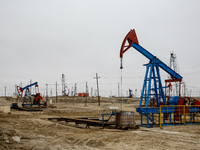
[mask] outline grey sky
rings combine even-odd
[[[22,82],[24,86],[28,84],[30,80],[39,82],[40,92],[44,94],[45,84],[53,84],[48,87],[55,93],[55,82],[61,83],[61,74],[65,74],[67,84],[70,89],[76,82],[78,87],[78,92],[85,92],[85,83],[87,80],[90,92],[91,87],[96,88],[94,76],[98,72],[100,77],[100,92],[102,96],[109,96],[110,94],[117,95],[117,85],[120,81],[119,57],[119,53],[122,41],[130,29],[135,29],[140,45],[169,65],[170,53],[172,50],[177,56],[180,72],[189,88],[194,94],[199,94],[200,88],[200,81],[199,77],[200,73],[199,45],[200,37],[200,1],[196,0],[141,0],[103,0],[99,1],[91,0],[26,0],[0,0],[0,48],[1,52],[0,59],[1,68],[0,81],[0,95],[4,95],[4,86],[7,86],[7,93],[13,94],[14,90],[14,85]],[[123,93],[130,88],[134,90],[138,88],[138,96],[140,93],[139,91],[142,87],[144,74],[146,68],[142,65],[149,62],[147,59],[132,48],[124,54],[124,65],[123,74],[124,78]],[[168,75],[162,71],[162,80],[166,79]],[[61,94],[61,89],[58,93]]]

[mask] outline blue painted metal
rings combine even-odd
[[[141,118],[141,126],[146,127],[152,127],[159,126],[160,124],[160,114],[162,114],[163,115],[162,120],[163,121],[162,126],[177,125],[184,124],[184,123],[181,116],[183,116],[184,115],[179,115],[180,119],[180,121],[178,122],[174,120],[172,120],[172,116],[171,115],[176,113],[177,107],[179,106],[171,107],[167,107],[162,106],[161,113],[160,112],[160,108],[136,108],[136,111],[139,112],[140,112]],[[190,118],[190,122],[185,122],[185,124],[200,124],[199,122],[195,122],[195,116],[197,112],[200,112],[200,107],[195,107],[189,107]],[[164,115],[167,114],[169,115],[169,123],[165,123],[165,120]],[[154,121],[154,115],[157,114],[159,115],[158,119],[158,123],[156,124]],[[145,121],[145,125],[143,122],[143,115],[144,115],[148,118]],[[186,105],[185,107],[187,107]]]
[[[22,88],[22,90],[24,90],[34,85],[37,85],[38,83],[39,82],[34,82],[36,83],[33,83],[27,86]]]
[[[133,42],[132,44],[132,48],[133,47],[139,52],[150,60],[150,63],[153,62],[155,63],[165,71],[171,75],[172,76],[176,78],[177,79],[182,79],[182,76],[181,76],[177,73],[174,71],[164,63],[155,56],[153,55],[141,46],[140,45]]]
[[[25,89],[25,93],[23,101],[22,106],[26,105],[30,105],[29,104],[25,104],[26,100],[27,102],[26,98],[29,97],[30,101],[29,103],[32,104],[32,100],[30,90],[29,92],[29,87],[25,87],[27,88],[21,89],[24,90]]]
[[[133,97],[132,92],[133,91],[129,89],[129,97]]]
[[[145,113],[150,114],[148,113],[159,114],[160,112],[160,108],[136,108],[137,113],[138,112],[141,112],[143,114],[147,114]],[[174,107],[169,107],[165,106],[167,107],[162,107],[161,112],[162,113],[166,113],[170,114],[171,113],[175,113],[178,106]],[[189,113],[200,112],[200,107],[194,107],[196,106],[192,107],[188,107],[190,108],[189,111],[190,109]]]
[[[13,103],[10,105],[10,109],[11,108],[17,109],[18,107],[18,103]]]
[[[36,104],[33,104],[30,91],[29,88],[30,87],[38,84],[38,82],[34,82],[36,83],[33,83],[29,85],[22,88],[22,91],[26,90],[25,91],[25,93],[23,101],[22,106],[26,106],[30,105],[31,106]],[[30,101],[29,104],[25,104],[27,100],[26,101],[26,97],[29,97]]]
[[[111,115],[109,116],[115,115],[115,112],[110,113],[112,114],[101,114],[102,116],[102,127],[104,127],[104,116],[107,115]]]
[[[145,115],[147,118],[147,125],[144,126],[150,127],[150,120],[154,125],[154,114],[159,114],[160,110],[159,108],[161,103],[165,105],[166,105],[166,102],[164,93],[161,80],[160,74],[159,67],[161,68],[172,76],[177,79],[182,79],[182,77],[174,71],[153,55],[138,44],[137,44],[133,42],[132,44],[132,48],[133,47],[143,55],[149,59],[149,64],[146,64],[146,72],[144,80],[144,82],[141,95],[140,100],[139,108],[138,108],[135,110],[141,114],[141,115]],[[153,108],[149,108],[150,98],[153,97],[157,100],[156,101],[157,109]],[[143,99],[144,101],[145,99],[145,109],[143,108],[141,108]],[[162,108],[161,112],[165,112],[168,111],[164,108]],[[152,80],[153,82],[153,89],[152,86]],[[151,113],[152,119],[150,116]],[[143,121],[142,119],[141,122]]]
[[[139,108],[138,108],[135,110],[141,114],[141,126],[143,121],[142,119],[142,115],[145,115],[147,118],[147,125],[145,125],[143,126],[150,127],[150,121],[154,124],[155,124],[154,119],[154,114],[159,114],[160,111],[159,106],[160,108],[160,104],[165,105],[166,105],[166,102],[164,93],[161,80],[160,74],[159,67],[161,68],[173,77],[173,78],[178,79],[182,79],[182,76],[181,76],[170,68],[164,63],[141,46],[140,45],[133,42],[132,45],[133,49],[134,48],[143,55],[147,58],[149,59],[149,63],[143,66],[146,66],[146,72],[143,85],[142,91],[140,99]],[[157,108],[149,108],[149,104],[151,100],[150,98],[154,98],[156,101]],[[145,102],[145,108],[142,108],[142,103],[143,99]],[[162,113],[169,111],[165,108],[162,108]],[[173,110],[172,111],[172,112],[176,110],[177,109]],[[153,86],[152,88],[152,84],[153,82]]]
[[[170,97],[169,102],[168,100],[168,105],[178,105],[179,97],[180,96],[174,96]]]
[[[157,107],[159,107],[161,102],[165,105],[166,105],[166,102],[163,89],[162,86],[159,70],[159,67],[156,65],[158,64],[150,63],[146,65],[147,69],[146,70],[145,79],[144,77],[144,82],[140,99],[139,108],[141,108],[142,102],[144,98],[146,105],[145,107],[148,108],[148,107],[150,100],[149,98],[154,96],[156,100],[157,104]],[[153,83],[153,88],[151,88],[151,83],[153,79],[154,85]]]
[[[22,104],[22,106],[31,106],[38,105],[38,103],[37,103],[33,100],[32,102],[32,99],[31,94],[29,89],[30,87],[38,84],[38,82],[34,82],[36,83],[33,83],[22,88],[21,90],[24,91],[25,89],[25,93],[24,98]],[[25,101],[27,101],[26,98],[29,97],[29,99],[30,99],[28,103]],[[47,104],[43,103],[45,104],[39,104],[44,106]]]
[[[23,106],[32,106],[39,105],[35,103],[34,103],[32,104],[23,104]],[[42,106],[46,106],[45,102],[44,104],[40,104]]]
[[[121,48],[120,55],[121,61],[121,65],[120,69],[123,69],[122,62],[123,53],[124,53],[131,47],[135,48],[135,49],[147,58],[149,59],[149,63],[145,65],[146,67],[146,74],[145,74],[143,86],[140,99],[139,108],[136,108],[136,111],[140,113],[141,117],[141,126],[150,127],[156,125],[154,119],[154,115],[157,114],[159,115],[159,123],[163,121],[163,125],[165,125],[165,114],[169,115],[170,123],[171,124],[175,124],[175,121],[171,115],[177,114],[176,112],[179,107],[178,105],[179,97],[171,97],[169,100],[169,105],[176,105],[176,107],[160,107],[160,105],[164,105],[165,106],[167,105],[163,89],[160,75],[159,68],[161,68],[166,72],[171,75],[171,79],[165,82],[175,82],[179,81],[179,83],[182,79],[182,76],[181,76],[170,68],[164,63],[141,46],[140,46],[134,29],[128,33],[123,42]],[[193,106],[195,107],[190,107],[190,112],[188,113],[194,113],[191,117],[192,121],[196,120],[195,119],[195,113],[199,113],[200,109],[200,107],[197,107]],[[151,100],[156,101],[156,108],[149,107],[149,103],[153,101]],[[147,120],[146,119],[146,124],[143,124],[143,115],[145,115]],[[163,120],[162,120],[160,120],[160,114],[161,112],[163,116]],[[144,109],[142,106],[142,102],[145,101],[145,105]],[[125,45],[127,41],[130,45]],[[179,123],[182,123],[181,117]],[[152,85],[153,82],[153,87]],[[180,92],[179,95],[180,97]],[[171,122],[174,121],[173,123]]]

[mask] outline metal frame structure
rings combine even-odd
[[[35,105],[39,105],[39,106],[41,105],[46,106],[46,102],[43,104],[40,103],[40,100],[43,99],[40,95],[38,87],[38,82],[34,82],[36,83],[33,83],[22,88],[22,87],[17,86],[17,90],[20,97],[21,96],[22,97],[24,89],[25,91],[24,98],[22,104],[23,108],[25,106],[31,106],[31,107]],[[36,88],[37,86],[37,90],[34,91],[36,91],[36,95],[33,96],[35,96],[33,102],[32,100],[32,96],[29,89],[30,87],[34,86],[34,84]],[[27,100],[27,96],[29,99],[30,100]]]
[[[103,128],[107,126],[114,125],[115,125],[115,122],[109,122],[109,120],[106,120],[102,118],[102,119],[103,120],[88,118],[89,117],[85,118],[76,118],[66,117],[68,118],[64,117],[66,118],[48,118],[48,120],[64,121],[68,123],[69,122],[75,122],[76,125],[81,124],[86,124],[86,128],[90,128],[90,126],[102,126]],[[113,114],[102,114],[102,117],[105,115],[116,115],[112,113]]]
[[[152,112],[147,116],[144,114],[141,114],[141,126],[147,127],[146,126],[149,124],[148,128],[149,127],[158,127],[162,128],[164,126],[168,126],[185,125],[196,124],[200,124],[200,105],[162,105],[158,108],[150,108],[152,109],[148,111]],[[145,119],[147,118],[148,116],[150,119]],[[149,121],[151,118],[151,124]]]
[[[116,114],[115,112],[113,112],[109,114],[101,114],[102,115],[102,127],[106,126],[106,124],[108,124],[108,122],[112,116]],[[110,117],[108,118],[108,120],[105,120],[104,117],[105,115],[109,115]],[[106,122],[105,122],[106,121]]]
[[[146,50],[141,46],[140,46],[134,29],[133,28],[126,36],[123,41],[120,52],[121,64],[120,69],[123,69],[122,61],[123,55],[128,49],[132,47],[134,48],[143,55],[147,58],[149,59],[149,63],[143,66],[146,66],[146,72],[145,76],[141,95],[140,99],[139,108],[136,108],[136,110],[141,116],[141,126],[150,127],[156,125],[155,121],[154,120],[154,115],[157,114],[161,114],[159,113],[165,114],[166,110],[166,108],[160,106],[167,106],[168,104],[165,93],[164,94],[163,88],[167,89],[167,83],[170,82],[179,82],[179,93],[178,102],[174,105],[185,105],[187,101],[186,99],[182,98],[180,93],[181,89],[180,85],[182,80],[182,76],[181,76],[156,57]],[[160,78],[159,68],[161,68],[171,76],[171,79],[165,80],[165,87],[162,87],[161,76]],[[179,107],[176,107],[176,108],[167,113],[176,113],[176,112]],[[193,107],[191,107],[188,111],[193,113]],[[195,109],[194,112],[195,113],[199,112],[199,109]],[[143,121],[143,116],[145,116],[145,120],[146,120],[144,125]],[[173,97],[171,101],[175,101],[177,99]],[[194,102],[198,104],[197,100]]]
[[[177,80],[181,82],[182,78],[179,74],[174,71],[164,63],[155,56],[153,55],[142,47],[143,46],[140,46],[134,29],[127,34],[122,44],[120,52],[121,64],[121,69],[123,68],[122,63],[123,53],[124,53],[131,47],[135,48],[135,49],[147,58],[149,59],[149,63],[145,65],[146,67],[146,72],[144,80],[144,82],[141,95],[139,108],[141,108],[142,102],[144,98],[146,104],[146,108],[148,108],[148,105],[150,101],[150,97],[152,97],[154,96],[158,107],[162,104],[166,105],[166,102],[164,93],[163,89],[160,75],[159,70],[159,68],[161,68],[169,74],[170,74],[172,78],[171,81]],[[152,79],[154,83],[153,88],[151,87]],[[126,45],[126,42],[128,42],[128,45]]]

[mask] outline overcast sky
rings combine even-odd
[[[170,52],[176,53],[180,74],[186,83],[188,89],[191,90],[193,95],[200,95],[200,41],[200,0],[109,0],[20,0],[0,0],[0,51],[1,49],[0,62],[1,69],[0,78],[0,95],[4,95],[4,88],[7,87],[7,94],[12,94],[15,89],[15,84],[19,85],[22,81],[23,86],[28,85],[30,81],[39,83],[40,90],[41,94],[45,94],[46,84],[49,84],[49,94],[51,89],[55,95],[55,82],[57,81],[59,85],[57,94],[61,94],[61,81],[62,73],[65,73],[66,84],[70,90],[77,83],[78,92],[85,92],[85,85],[87,81],[90,92],[91,88],[96,89],[96,81],[94,78],[97,72],[100,77],[99,82],[101,96],[118,95],[118,83],[120,83],[120,63],[119,54],[121,45],[124,38],[131,29],[135,29],[140,45],[159,58],[160,60],[169,65],[170,56]],[[124,54],[123,85],[123,93],[125,96],[128,89],[137,90],[139,95],[142,87],[146,68],[142,65],[148,63],[148,59],[142,55],[133,48],[132,48]],[[162,71],[162,81],[167,78],[168,74]]]

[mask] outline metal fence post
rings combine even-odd
[[[185,105],[183,106],[184,110],[183,108],[184,116],[184,126],[185,124],[186,119],[185,116],[186,118],[185,113]]]
[[[161,104],[160,106],[160,129],[161,127]]]

